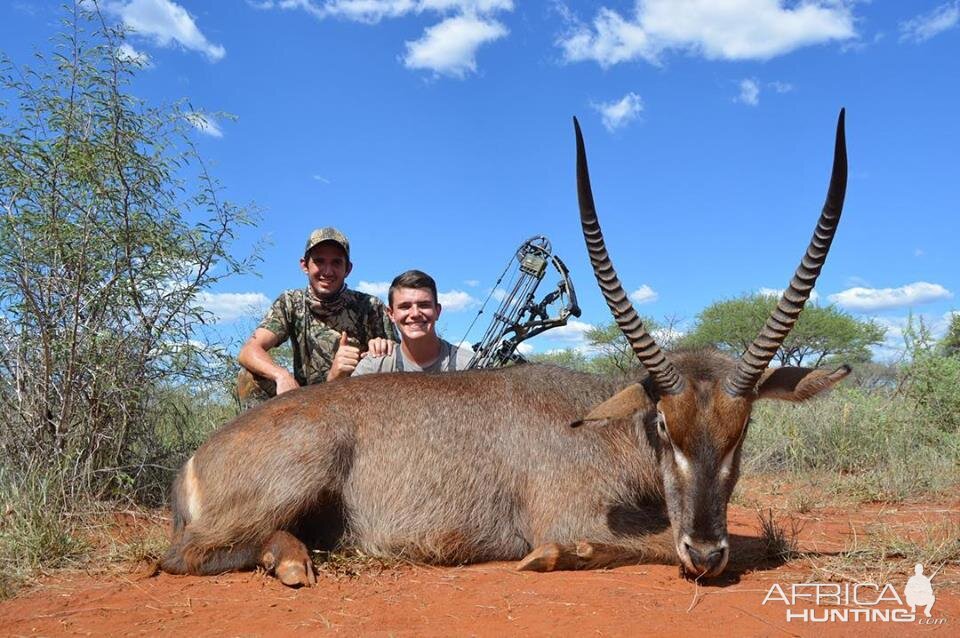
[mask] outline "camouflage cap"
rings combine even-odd
[[[304,257],[313,248],[319,244],[326,241],[332,241],[340,245],[346,254],[348,262],[350,258],[350,251],[349,242],[345,235],[335,228],[331,227],[324,227],[312,231],[309,236],[304,249]]]

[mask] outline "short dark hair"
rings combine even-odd
[[[388,294],[388,305],[392,308],[394,292],[400,288],[429,289],[431,293],[435,304],[439,303],[436,284],[434,279],[423,271],[415,270],[409,270],[395,277],[390,286]]]

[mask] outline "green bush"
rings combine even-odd
[[[942,356],[930,351],[918,353],[910,365],[906,367],[904,385],[905,393],[913,402],[916,408],[916,419],[925,421],[947,433],[957,433],[960,429],[960,356]]]
[[[799,477],[815,474],[830,474],[840,477],[837,484],[846,491],[853,490],[868,498],[896,500],[949,489],[960,481],[957,470],[960,465],[960,434],[944,429],[942,420],[919,418],[915,400],[896,390],[866,390],[840,387],[825,397],[800,404],[770,401],[757,403],[744,449],[744,472],[751,473],[789,472]]]
[[[52,53],[38,53],[34,65],[18,67],[0,54],[0,90],[9,100],[0,104],[0,200],[5,208],[0,223],[0,405],[6,421],[0,432],[0,462],[13,478],[40,467],[56,475],[68,501],[89,496],[114,497],[128,495],[154,467],[179,462],[164,449],[163,430],[173,408],[169,393],[220,385],[231,356],[203,331],[209,316],[201,304],[205,290],[225,277],[250,270],[257,257],[237,258],[231,244],[239,227],[252,223],[251,210],[226,202],[194,149],[190,136],[193,111],[183,104],[153,108],[128,93],[136,62],[117,53],[124,35],[104,23],[95,4],[72,3],[63,33],[56,39]]]

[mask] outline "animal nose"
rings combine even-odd
[[[704,574],[713,574],[723,564],[727,550],[724,542],[702,542],[693,541],[683,543],[694,567]]]

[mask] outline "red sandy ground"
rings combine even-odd
[[[787,621],[782,602],[762,603],[771,585],[801,583],[813,578],[810,561],[824,563],[830,554],[847,548],[883,523],[897,528],[899,534],[922,534],[933,526],[960,520],[960,502],[947,505],[862,505],[858,507],[822,509],[796,517],[803,522],[800,549],[820,555],[775,567],[739,560],[721,581],[700,585],[678,578],[677,566],[645,565],[590,572],[518,573],[510,563],[490,563],[458,568],[404,566],[347,577],[322,576],[317,587],[293,590],[258,572],[209,577],[55,574],[0,606],[0,634],[14,636],[55,635],[121,636],[157,633],[188,636],[240,636],[285,635],[441,636],[668,635],[915,635],[960,636],[960,566],[948,565],[932,581],[937,598],[932,616],[937,625],[873,622],[817,624]],[[759,533],[756,513],[751,509],[731,506],[730,525],[735,560],[756,551]],[[907,574],[890,576],[901,597]]]

